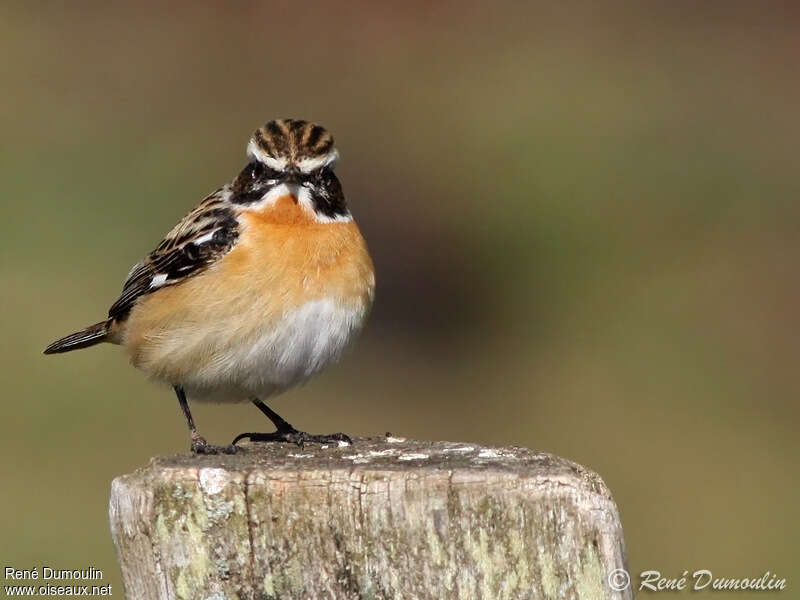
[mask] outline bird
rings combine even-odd
[[[231,454],[240,450],[239,441],[348,444],[353,442],[345,433],[314,435],[296,429],[268,406],[265,400],[301,383],[335,362],[364,326],[374,298],[375,274],[370,252],[348,206],[335,169],[339,156],[332,136],[323,126],[301,119],[276,119],[255,130],[247,145],[247,163],[234,179],[207,196],[169,231],[157,247],[131,269],[106,318],[47,345],[44,354],[62,353],[103,343],[122,345],[134,366],[155,380],[172,385],[189,430],[193,454]],[[198,433],[187,399],[210,402],[251,402],[275,425],[275,432],[239,434],[229,445],[215,446]]]

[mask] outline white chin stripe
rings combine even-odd
[[[352,216],[349,211],[345,214],[331,217],[319,213],[315,210],[312,196],[310,190],[302,186],[291,184],[280,184],[273,187],[258,201],[250,204],[246,206],[245,210],[260,210],[274,203],[280,198],[286,196],[292,196],[296,198],[303,211],[312,216],[316,221],[321,223],[348,222],[353,221]]]
[[[262,208],[274,203],[280,198],[287,195],[297,197],[299,193],[299,186],[291,184],[284,184],[274,185],[260,200],[252,205],[255,208]]]
[[[349,211],[345,214],[336,215],[332,217],[319,213],[315,210],[313,198],[311,191],[303,186],[299,191],[298,202],[308,214],[312,214],[317,222],[323,223],[346,222],[352,221],[352,217]]]

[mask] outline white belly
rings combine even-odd
[[[267,324],[246,337],[213,352],[213,359],[188,377],[183,384],[191,399],[211,401],[242,401],[253,397],[264,398],[281,392],[307,379],[338,359],[347,345],[360,330],[368,309],[359,303],[355,305],[344,305],[331,299],[318,299],[307,303],[285,314],[282,319]]]

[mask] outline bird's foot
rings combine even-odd
[[[191,452],[197,455],[202,454],[206,455],[229,454],[236,454],[239,448],[233,444],[226,446],[221,446],[209,444],[203,437],[196,433],[193,433],[191,439]]]
[[[321,434],[311,434],[293,429],[281,430],[270,433],[261,433],[253,432],[238,434],[231,444],[234,448],[241,439],[248,439],[252,442],[275,442],[292,443],[302,447],[307,443],[329,444],[342,445],[353,445],[352,439],[347,435],[343,433]]]

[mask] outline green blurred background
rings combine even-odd
[[[4,220],[0,223],[3,417],[0,433],[0,567],[102,568],[121,597],[121,583],[105,516],[110,480],[158,455],[187,451],[187,431],[173,394],[131,369],[119,348],[104,346],[64,356],[42,357],[46,342],[102,318],[130,268],[192,205],[240,170],[249,133],[270,118],[289,116],[318,121],[334,132],[341,155],[340,178],[376,261],[378,290],[373,316],[361,340],[338,367],[272,403],[288,420],[310,431],[343,430],[360,436],[391,432],[414,437],[523,445],[565,456],[598,471],[610,486],[621,511],[632,572],[655,568],[672,577],[703,567],[728,578],[760,576],[766,569],[788,579],[787,599],[800,584],[798,324],[800,78],[798,74],[800,11],[797,4],[738,2],[514,3],[299,4],[233,3],[3,3],[0,7],[0,172]],[[194,405],[200,431],[217,443],[267,423],[251,406]]]

